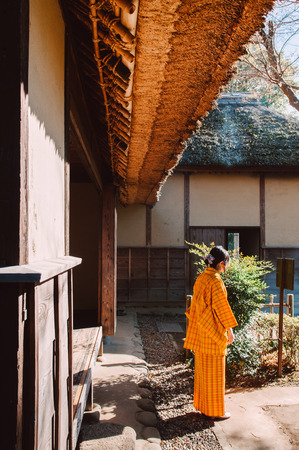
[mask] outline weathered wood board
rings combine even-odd
[[[102,327],[93,327],[91,328],[78,329],[73,331],[73,448],[75,448],[78,437],[89,392],[92,387],[92,374],[94,365],[98,355],[101,350],[102,340]]]

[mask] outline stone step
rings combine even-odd
[[[136,433],[133,428],[116,423],[108,422],[99,422],[88,425],[83,425],[81,429],[77,450],[114,450],[118,449],[125,450],[134,450],[136,447]]]

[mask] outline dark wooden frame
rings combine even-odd
[[[265,231],[265,177],[264,175],[260,175],[260,248],[264,247],[265,245],[265,238],[266,240]],[[261,252],[260,253],[260,257],[262,257]]]
[[[0,90],[2,109],[2,119],[0,123],[0,213],[1,217],[0,226],[0,266],[15,265],[27,262],[28,256],[27,226],[28,214],[28,185],[27,181],[28,163],[28,66],[29,40],[29,0],[18,0],[12,5],[1,1],[0,12],[0,29],[1,51],[0,55],[1,77]],[[22,445],[23,423],[23,404],[24,324],[28,299],[27,293],[23,286],[13,286],[5,283],[1,288],[1,314],[3,318],[0,333],[1,341],[4,342],[2,358],[5,363],[6,382],[1,384],[0,392],[2,401],[5,405],[5,430],[1,433],[0,442],[0,448],[13,448],[20,449]]]
[[[146,205],[146,246],[151,246],[152,232],[152,206]]]
[[[190,217],[190,174],[188,173],[184,173],[184,237],[185,241],[189,241],[189,237]]]

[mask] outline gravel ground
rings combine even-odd
[[[182,348],[182,338],[184,334],[175,333],[159,332],[156,321],[169,323],[170,319],[167,315],[154,315],[138,314],[138,319],[142,340],[150,377],[150,387],[157,412],[158,422],[157,426],[162,440],[161,449],[222,449],[212,429],[212,424],[193,408],[193,368],[185,363],[185,354]],[[171,322],[185,323],[185,316],[171,316]]]

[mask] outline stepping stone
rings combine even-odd
[[[157,320],[156,319],[156,324],[159,332],[164,332],[168,333],[175,332],[180,332],[180,333],[184,332],[184,331],[179,323],[175,322],[161,322]]]
[[[144,425],[148,427],[155,427],[157,423],[157,418],[155,414],[151,412],[147,411],[136,412],[136,417],[138,421],[139,422]]]
[[[160,445],[161,443],[161,437],[159,431],[154,427],[147,427],[143,429],[142,434],[143,439],[144,439],[151,443]]]
[[[149,388],[150,386],[150,381],[146,378],[145,378],[139,382],[138,385],[141,388]]]
[[[146,442],[145,444],[139,447],[138,446],[138,450],[161,450],[161,446],[158,444],[153,443],[149,442]]]
[[[136,443],[136,433],[134,429],[130,427],[115,423],[107,422],[105,423],[99,423],[81,427],[80,438],[78,448],[80,450],[113,450],[117,449],[128,450],[134,450]]]
[[[152,394],[150,390],[146,388],[138,388],[138,392],[141,397],[144,398],[152,398]]]
[[[138,406],[142,409],[146,411],[155,412],[156,410],[154,402],[152,400],[144,398],[140,399],[139,398],[136,402]]]

